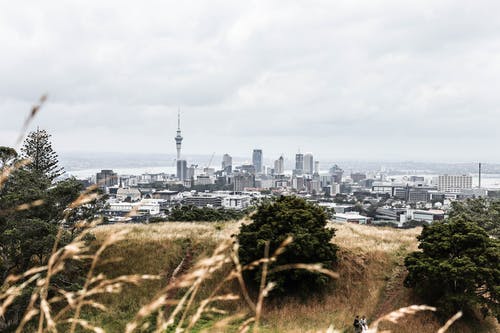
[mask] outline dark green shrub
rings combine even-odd
[[[278,257],[276,262],[272,263],[270,268],[285,264],[304,263],[321,263],[327,269],[331,268],[336,260],[337,246],[331,243],[335,230],[326,228],[327,220],[327,215],[324,209],[295,196],[284,196],[277,199],[263,202],[258,206],[255,214],[251,216],[252,223],[241,226],[240,232],[237,236],[240,245],[239,256],[243,265],[264,257],[266,240],[270,242],[270,253],[272,254],[288,236],[293,236],[293,242],[287,246],[286,251]],[[297,269],[274,273],[269,275],[269,281],[276,282],[276,286],[272,293],[277,294],[287,293],[304,295],[325,285],[329,277],[318,273]],[[260,280],[260,270],[247,271],[247,281],[257,284]]]
[[[409,273],[405,281],[405,286],[414,288],[415,292],[419,295],[429,304],[437,306],[440,311],[446,315],[462,310],[470,312],[479,307],[486,313],[492,314],[498,318],[500,314],[500,244],[498,240],[490,237],[477,223],[470,221],[463,216],[456,216],[443,222],[436,222],[424,228],[418,239],[421,243],[419,247],[422,251],[414,252],[404,259]]]

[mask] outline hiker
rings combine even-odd
[[[360,322],[359,320],[361,326],[362,332],[367,332],[368,330],[368,328],[366,316],[363,315],[360,320]]]
[[[354,332],[356,333],[360,333],[362,332],[362,328],[361,323],[359,317],[359,315],[356,315],[356,316],[353,323],[354,328]]]

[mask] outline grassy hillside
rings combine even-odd
[[[300,332],[324,330],[331,325],[338,329],[349,331],[355,314],[366,315],[369,321],[401,307],[420,303],[402,284],[405,274],[403,259],[406,254],[417,249],[416,237],[421,229],[399,230],[349,224],[343,225],[335,224],[337,235],[334,240],[340,247],[340,263],[332,269],[341,274],[339,279],[333,283],[328,293],[322,297],[312,296],[308,300],[283,299],[265,304],[261,326],[263,332]],[[112,246],[104,254],[104,260],[97,269],[110,277],[126,274],[157,274],[162,276],[162,280],[146,282],[137,287],[128,287],[118,296],[106,296],[101,299],[110,308],[108,312],[93,311],[84,313],[84,317],[98,323],[108,332],[122,332],[125,325],[143,305],[152,299],[158,290],[165,286],[174,269],[188,253],[192,262],[209,255],[218,244],[230,238],[238,229],[239,222],[217,223],[185,223],[172,222],[150,225],[117,225],[96,227],[92,232],[96,237],[96,246],[109,235],[122,230],[129,231],[127,239]],[[432,313],[423,313],[407,317],[397,327],[386,324],[380,328],[390,328],[397,332],[436,332],[440,325]],[[471,323],[457,323],[448,331],[457,333],[488,332],[497,332],[499,327],[490,321]],[[208,294],[217,281],[208,282],[201,292],[202,296]],[[225,309],[235,313],[244,307],[244,303],[237,303]],[[236,286],[228,285],[228,289],[238,293]],[[208,326],[212,323],[208,319],[203,322]]]

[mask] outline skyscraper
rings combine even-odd
[[[255,172],[258,174],[262,173],[262,168],[263,154],[261,149],[254,149],[253,151],[252,160],[252,164],[253,164],[255,168]]]
[[[319,161],[315,161],[314,164],[314,173],[315,175],[319,175],[320,167],[320,163]]]
[[[314,168],[313,155],[310,153],[306,153],[304,156],[304,173],[307,174],[312,174],[314,170]]]
[[[283,156],[280,156],[274,163],[274,174],[277,175],[283,175],[284,173],[284,160]]]
[[[296,160],[295,167],[295,173],[301,175],[299,174],[303,174],[304,168],[304,155],[300,153],[297,153],[295,159]]]
[[[225,154],[223,155],[222,166],[222,170],[228,174],[231,174],[232,172],[232,158],[229,154]]]

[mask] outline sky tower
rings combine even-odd
[[[181,135],[180,124],[180,109],[178,112],[178,125],[177,134],[175,138],[177,154],[177,160],[180,160],[181,156],[181,145],[183,138]]]

